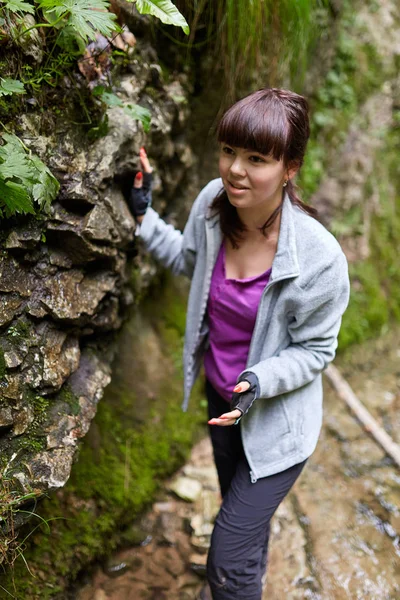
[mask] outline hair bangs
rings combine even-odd
[[[271,155],[277,160],[283,159],[287,161],[287,151],[290,128],[283,110],[279,103],[270,97],[266,103],[265,98],[257,98],[246,97],[231,107],[223,116],[218,127],[217,137],[219,142],[224,142],[229,145],[255,151],[265,155]]]

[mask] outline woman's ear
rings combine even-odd
[[[288,179],[292,179],[295,176],[298,171],[300,167],[300,164],[297,162],[293,162],[289,164],[287,168],[287,177]]]

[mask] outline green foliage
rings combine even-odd
[[[13,13],[20,13],[22,14],[27,13],[34,14],[35,12],[34,6],[23,0],[3,0],[6,9]]]
[[[117,96],[111,92],[107,92],[103,86],[97,86],[93,91],[93,95],[100,97],[105,104],[110,107],[115,107],[117,106],[123,108],[126,113],[133,119],[141,122],[143,126],[143,130],[147,133],[150,129],[151,118],[151,114],[149,110],[137,104],[132,104],[130,103],[126,104]]]
[[[177,7],[184,11],[192,32],[188,43],[182,36],[175,38],[175,42],[191,51],[205,47],[212,54],[215,64],[221,68],[228,91],[227,101],[231,101],[256,86],[279,85],[287,76],[289,71],[294,79],[301,81],[306,71],[308,52],[313,43],[321,34],[320,20],[317,18],[319,11],[328,5],[327,0],[284,0],[277,2],[270,0],[253,1],[245,0],[223,0],[216,2],[209,0],[188,3],[187,0],[176,0]],[[172,37],[165,31],[166,37]]]
[[[59,188],[58,182],[43,162],[36,156],[28,152],[18,137],[3,132],[2,138],[4,143],[0,148],[0,215],[9,217],[15,214],[36,214],[36,210],[44,212],[49,212],[51,202],[57,195]]]
[[[136,7],[139,13],[152,15],[160,19],[163,23],[177,26],[182,28],[183,32],[188,36],[190,29],[186,20],[173,3],[169,0],[127,0],[136,2]]]
[[[0,78],[0,97],[13,94],[26,94],[23,83],[18,80],[10,78]]]
[[[115,21],[116,15],[108,11],[109,3],[105,0],[42,0],[39,6],[43,11],[48,23],[54,27],[67,28],[70,33],[80,37],[86,43],[94,37],[94,33],[97,31],[106,36],[110,36],[112,32],[116,29]]]

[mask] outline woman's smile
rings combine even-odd
[[[227,180],[227,187],[229,192],[236,195],[241,195],[245,192],[248,191],[249,188],[237,183]]]

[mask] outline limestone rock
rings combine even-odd
[[[199,496],[201,492],[202,487],[199,481],[192,479],[188,477],[180,477],[171,484],[171,490],[180,498],[186,501],[190,502],[194,502]]]
[[[13,461],[13,474],[24,490],[36,490],[38,494],[64,485],[70,474],[78,442],[88,431],[104,389],[110,381],[115,335],[123,321],[127,308],[150,283],[157,271],[157,265],[148,257],[135,259],[135,286],[131,286],[132,274],[131,256],[137,252],[134,238],[136,225],[127,205],[126,196],[133,174],[140,168],[139,151],[144,142],[143,125],[118,106],[107,110],[108,132],[97,139],[88,138],[87,131],[68,120],[67,111],[50,111],[45,116],[35,109],[35,103],[30,103],[30,112],[18,115],[18,136],[49,167],[60,182],[60,191],[49,212],[36,217],[26,215],[3,221],[0,261],[0,350],[0,453],[8,461],[12,454],[11,448],[18,448],[17,458]],[[126,68],[113,83],[116,93],[124,103],[140,103],[153,111],[151,130],[147,136],[146,145],[155,167],[154,195],[163,194],[164,205],[177,195],[176,190],[185,169],[191,168],[193,158],[182,132],[189,113],[182,84],[164,84],[162,70],[150,48],[140,53],[137,46]],[[43,43],[37,30],[24,37],[23,51],[37,64],[41,63]],[[165,529],[164,544],[174,544],[170,528]],[[23,18],[32,26],[35,22],[29,14]],[[77,88],[83,83],[77,78]]]
[[[73,269],[69,271],[58,273],[55,277],[49,278],[43,281],[43,286],[39,299],[49,312],[56,319],[62,319],[75,320],[85,315],[93,315],[100,301],[107,293],[114,289],[116,278],[113,274],[106,272],[100,272],[96,274],[85,277],[83,271],[77,269]]]
[[[6,325],[12,321],[15,315],[17,310],[21,305],[23,301],[21,297],[17,294],[10,293],[0,294],[0,326]]]

